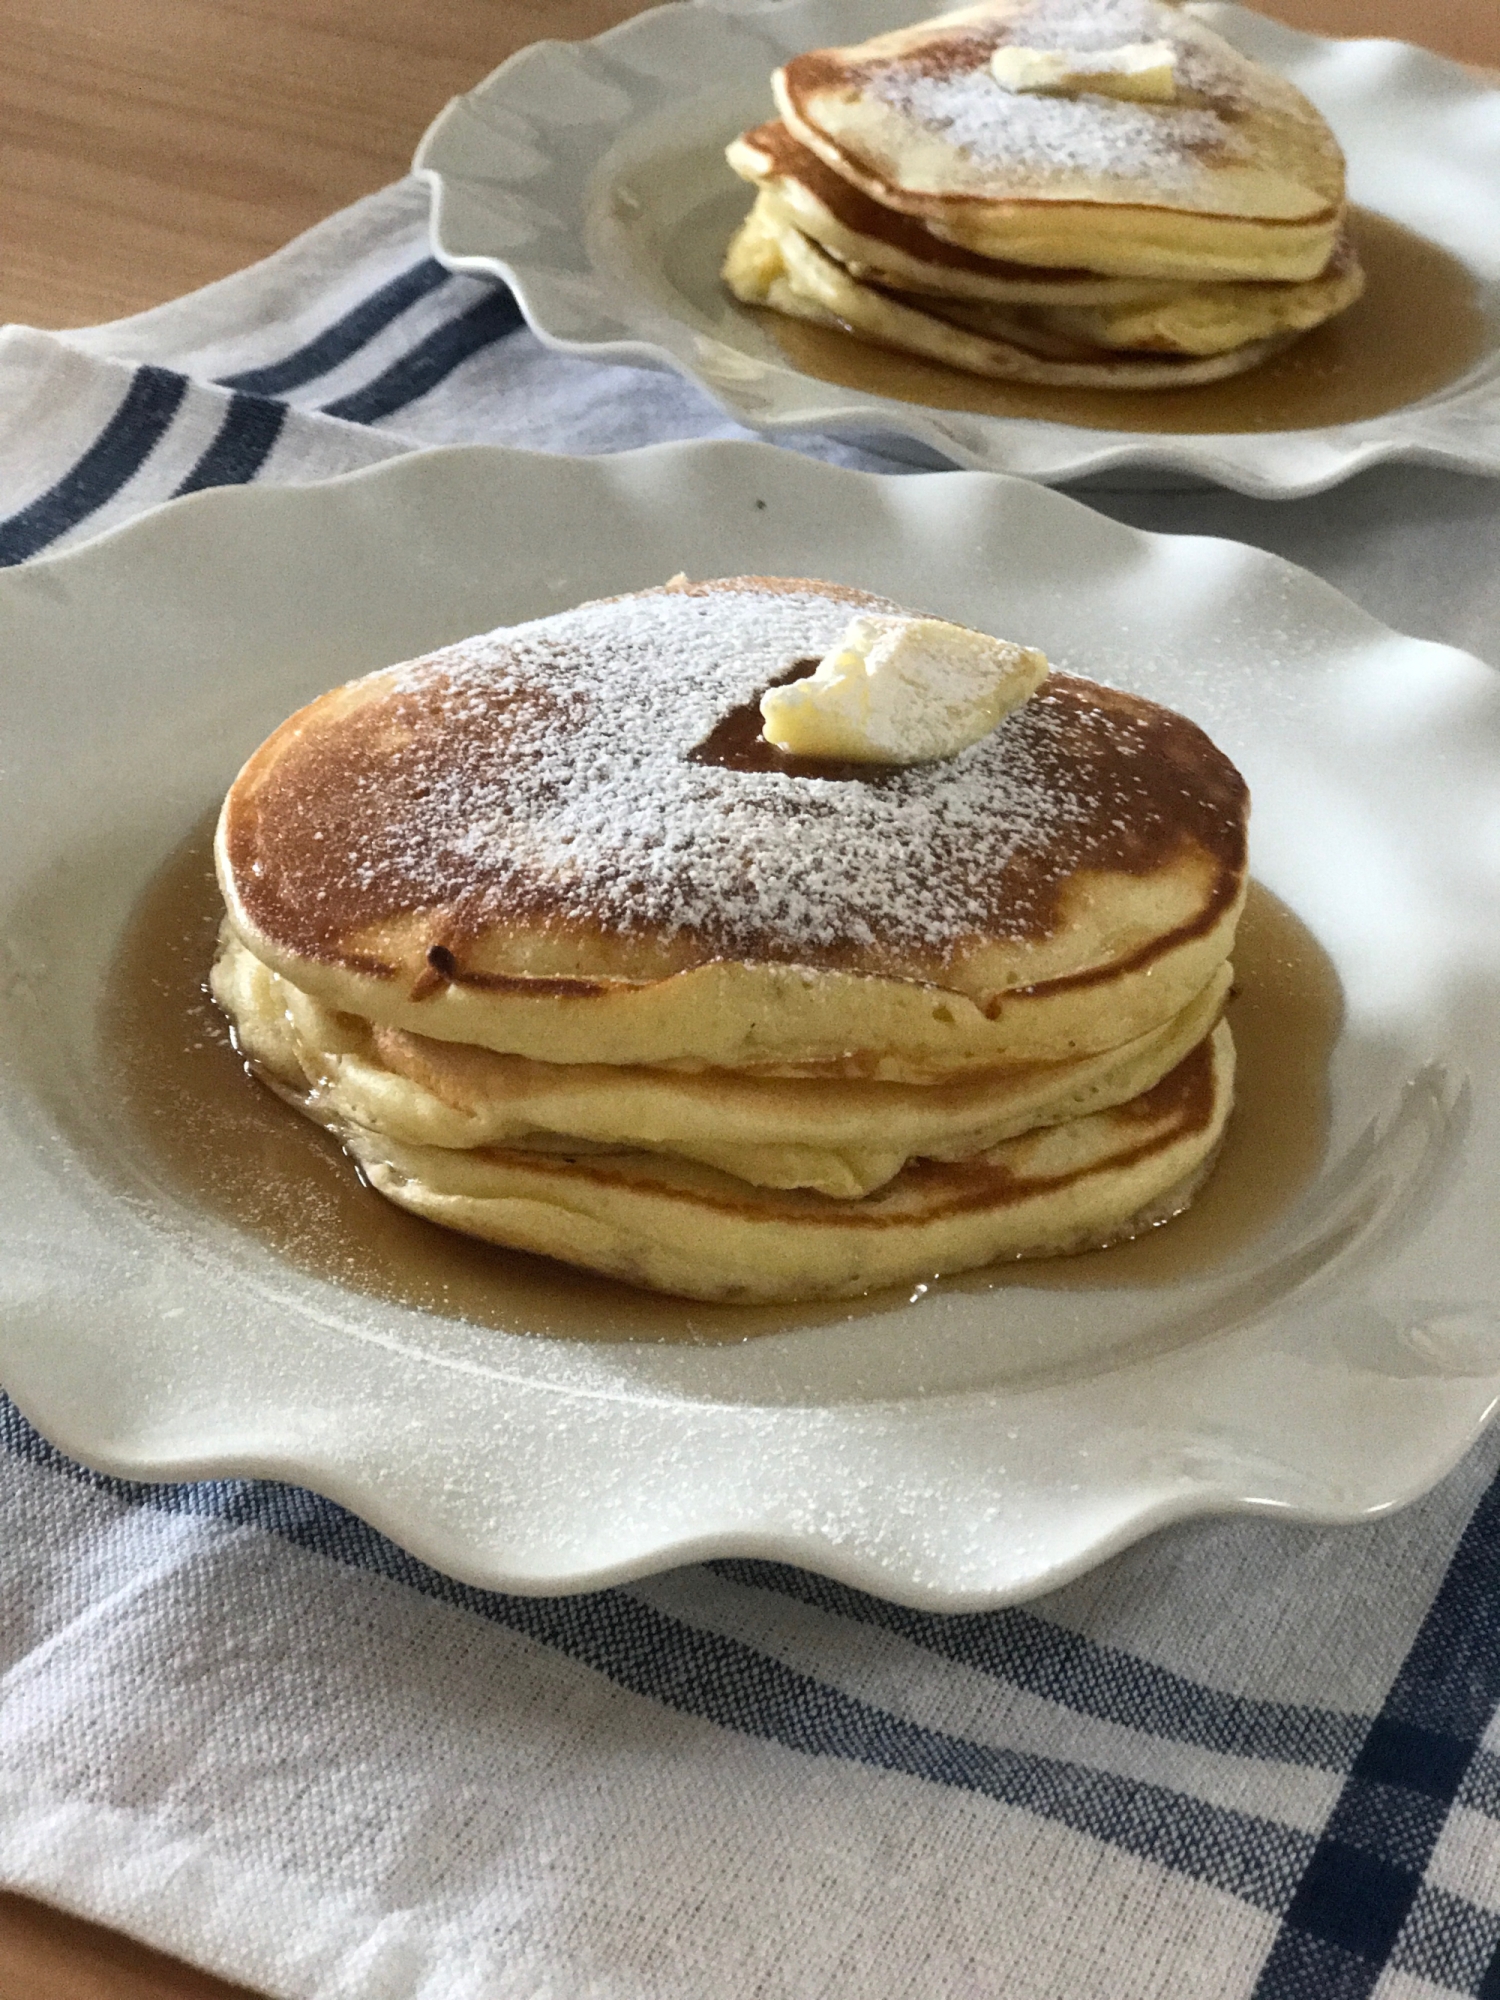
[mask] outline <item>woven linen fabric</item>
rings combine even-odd
[[[1167,1531],[1030,1607],[961,1618],[918,1613],[772,1563],[719,1562],[572,1599],[484,1594],[432,1572],[328,1500],[267,1481],[129,1486],[66,1461],[0,1399],[0,1879],[287,2000],[1311,2000],[1500,1999],[1500,1434],[1484,1440],[1431,1496],[1388,1521],[1329,1532],[1266,1519],[1200,1523]],[[324,478],[430,442],[491,441],[583,452],[738,429],[683,381],[550,354],[525,328],[505,288],[446,273],[426,251],[424,191],[405,182],[334,218],[262,266],[150,314],[81,333],[0,335],[0,561],[27,561],[207,484]],[[1393,625],[1485,652],[1500,600],[1492,553],[1500,493],[1491,483],[1407,468],[1375,473],[1324,499],[1276,506],[1206,492],[1093,495],[1112,514],[1156,529],[1237,535],[1317,569]],[[793,447],[880,467],[848,444],[802,437]]]

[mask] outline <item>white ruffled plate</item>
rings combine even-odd
[[[1373,463],[1405,459],[1481,473],[1500,473],[1500,95],[1461,66],[1400,43],[1319,39],[1215,0],[1194,10],[1242,50],[1288,75],[1327,116],[1348,155],[1350,198],[1432,239],[1472,270],[1494,332],[1489,350],[1461,380],[1427,399],[1367,421],[1298,432],[1153,437],[943,410],[831,385],[792,368],[762,323],[727,297],[717,276],[725,243],[751,198],[722,162],[723,145],[738,131],[771,115],[769,74],[791,52],[861,39],[919,16],[913,0],[791,0],[741,9],[726,1],[656,8],[589,42],[533,44],[443,111],[423,139],[414,164],[433,186],[433,248],[453,268],[500,276],[513,286],[530,324],[546,343],[569,353],[682,371],[745,425],[764,431],[815,430],[864,440],[891,454],[1013,473],[1050,483],[1087,477],[1116,485],[1209,480],[1252,495],[1287,498],[1325,490]]]
[[[0,1006],[0,1380],[57,1445],[110,1473],[158,1480],[259,1473],[305,1483],[347,1504],[425,1559],[476,1584],[533,1592],[576,1589],[719,1552],[772,1556],[933,1608],[996,1605],[1053,1586],[1160,1523],[1229,1508],[1349,1521],[1411,1500],[1457,1460],[1500,1396],[1500,816],[1500,676],[1458,651],[1393,635],[1313,576],[1231,542],[1143,535],[1034,484],[966,472],[900,480],[840,470],[766,446],[698,443],[585,460],[480,448],[417,454],[321,486],[206,491],[70,553],[1,575]],[[99,1002],[122,928],[142,889],[269,729],[325,685],[478,629],[654,582],[676,572],[822,574],[1009,634],[1193,714],[1239,762],[1255,791],[1255,873],[1313,928],[1345,989],[1326,1165],[1273,1230],[1211,1273],[1162,1287],[952,1289],[732,1345],[600,1344],[499,1332],[389,1304],[294,1268],[263,1243],[173,1193],[123,1126]]]

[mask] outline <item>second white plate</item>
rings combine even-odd
[[[432,183],[434,251],[453,268],[505,278],[540,338],[565,352],[683,372],[739,421],[770,434],[793,429],[846,435],[901,456],[1013,473],[1050,483],[1087,477],[1117,485],[1202,479],[1265,498],[1321,492],[1371,464],[1406,459],[1488,474],[1500,473],[1500,94],[1460,66],[1401,43],[1318,39],[1218,0],[1194,9],[1244,52],[1289,76],[1328,118],[1348,157],[1350,198],[1437,243],[1471,271],[1491,331],[1482,357],[1460,380],[1422,400],[1369,420],[1308,430],[1219,435],[1149,435],[940,409],[828,383],[791,366],[763,322],[727,297],[717,275],[725,244],[751,199],[721,157],[728,138],[771,115],[769,75],[791,52],[866,38],[919,16],[916,0],[787,0],[744,8],[725,1],[658,7],[589,42],[533,44],[444,110],[423,139],[414,166]]]

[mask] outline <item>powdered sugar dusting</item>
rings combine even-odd
[[[794,661],[823,653],[837,642],[855,606],[819,595],[746,589],[697,594],[670,591],[582,609],[471,644],[405,677],[412,691],[441,674],[454,722],[466,703],[483,712],[508,691],[540,685],[567,710],[566,731],[543,709],[513,735],[502,795],[486,799],[456,773],[451,849],[487,876],[514,863],[550,882],[563,919],[694,933],[727,949],[775,934],[794,954],[844,941],[863,946],[900,932],[927,947],[944,947],[984,929],[992,914],[987,881],[974,875],[976,855],[998,871],[1021,845],[1043,846],[1051,833],[1086,816],[1087,806],[1056,783],[1055,760],[1037,754],[1056,732],[1042,706],[945,763],[883,773],[873,782],[841,782],[726,769],[686,759],[729,709],[753,700]]]
[[[892,70],[874,86],[877,94],[912,119],[986,165],[1014,166],[1045,177],[1127,178],[1168,192],[1192,184],[1205,151],[1228,152],[1240,143],[1214,110],[1141,105],[1102,97],[1056,98],[1004,93],[985,69],[938,76]]]
[[[1045,935],[1063,884],[1085,866],[1151,870],[1189,833],[1214,852],[1242,853],[1243,788],[1233,770],[1186,720],[1088,682],[1058,675],[979,743],[942,762],[845,779],[693,760],[717,726],[799,662],[828,651],[855,610],[897,611],[886,601],[829,586],[748,580],[666,589],[593,605],[465,642],[364,684],[370,694],[310,723],[272,759],[231,832],[235,874],[256,922],[315,951],[407,910],[442,910],[452,939],[518,926],[689,937],[703,954],[814,964],[929,964],[980,938]]]
[[[864,82],[873,95],[986,166],[1017,166],[1044,177],[1126,178],[1167,193],[1192,183],[1206,154],[1223,160],[1247,157],[1249,148],[1230,115],[1247,101],[1248,68],[1219,55],[1197,24],[1150,0],[1036,0],[1036,4],[991,26],[971,27],[917,49],[909,56],[871,65]],[[1178,87],[1195,101],[1182,104],[1141,104],[1087,93],[1074,98],[1007,92],[996,83],[987,66],[996,48],[1005,45],[1089,52],[1146,41],[1169,41],[1175,46]]]
[[[1043,49],[1072,49],[1090,53],[1130,44],[1180,38],[1184,19],[1176,9],[1158,4],[1158,0],[1032,0],[1032,4],[1008,16],[991,34],[992,44],[1002,41]]]

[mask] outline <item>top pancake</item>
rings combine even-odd
[[[896,770],[789,759],[759,740],[758,695],[832,647],[854,612],[898,607],[832,584],[748,578],[651,590],[495,632],[331,691],[289,720],[250,759],[225,800],[216,854],[232,927],[257,958],[327,1005],[387,1026],[551,1061],[735,1066],[915,1077],[998,1063],[1059,1060],[1120,1044],[1178,1013],[1227,955],[1244,888],[1246,789],[1230,763],[1185,717],[1061,673],[982,742],[941,763]]]
[[[1174,281],[1109,277],[1085,270],[1045,270],[985,257],[934,234],[919,217],[882,206],[791,135],[783,120],[771,120],[741,134],[725,149],[729,164],[742,178],[775,197],[794,225],[862,276],[876,274],[885,285],[909,284],[915,291],[1012,304],[1070,305],[1125,304],[1156,300],[1191,289]]]
[[[1344,203],[1343,156],[1322,118],[1291,84],[1244,57],[1192,16],[1154,0],[985,0],[983,4],[849,47],[815,51],[790,60],[774,79],[778,108],[794,137],[883,206],[920,218],[932,233],[989,258],[1132,277],[1301,281],[1320,275],[1338,239]],[[1062,97],[1006,91],[989,73],[990,58],[1001,45],[1088,51],[1159,40],[1176,51],[1178,96],[1170,103],[1126,102],[1091,93]]]

